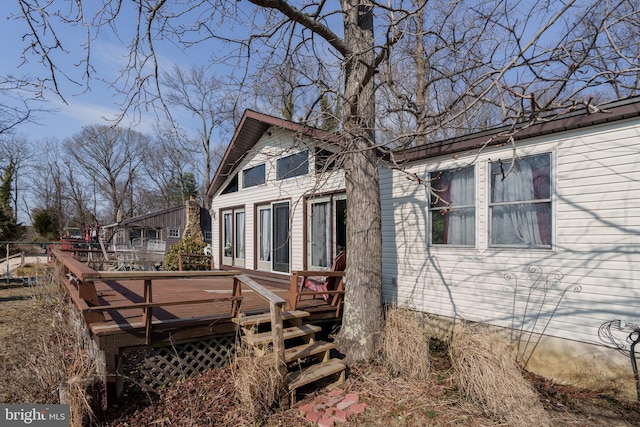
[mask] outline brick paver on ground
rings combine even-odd
[[[306,420],[313,424],[317,423],[318,427],[334,427],[336,423],[344,423],[363,413],[367,405],[359,402],[359,395],[356,393],[349,393],[345,395],[343,390],[339,389],[335,389],[327,393],[316,397],[313,402],[302,405],[298,408]]]

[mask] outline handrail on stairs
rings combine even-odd
[[[241,297],[241,290],[241,285],[245,285],[255,292],[269,303],[273,348],[276,359],[276,366],[280,374],[284,376],[286,374],[285,351],[283,332],[282,312],[284,309],[287,301],[280,297],[257,282],[245,274],[234,275],[233,297]],[[237,298],[232,309],[232,316],[237,317],[239,313],[241,298]]]

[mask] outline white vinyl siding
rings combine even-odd
[[[637,319],[637,308],[640,304],[640,283],[637,277],[637,263],[640,258],[640,169],[636,166],[640,158],[640,124],[636,120],[596,126],[532,139],[517,143],[517,156],[552,153],[552,248],[492,248],[488,238],[489,160],[514,157],[510,147],[484,149],[476,159],[475,154],[419,161],[407,167],[407,171],[426,179],[429,172],[475,163],[477,170],[477,247],[463,250],[428,244],[428,192],[419,185],[406,179],[404,173],[381,169],[381,187],[383,242],[383,291],[387,302],[429,313],[508,327],[521,321],[525,309],[524,294],[520,294],[514,303],[513,293],[505,291],[512,282],[504,276],[510,274],[517,278],[518,288],[523,293],[530,284],[528,266],[538,266],[544,274],[562,273],[559,285],[551,286],[535,331],[559,337],[590,343],[599,343],[598,328],[602,323],[616,319]],[[532,316],[537,306],[530,306],[528,315]],[[574,292],[574,285],[580,285],[580,292]],[[560,304],[555,305],[566,288]]]
[[[300,270],[304,268],[306,256],[305,252],[304,229],[305,196],[344,189],[344,175],[341,169],[320,175],[310,173],[281,180],[277,180],[276,170],[277,160],[309,148],[302,146],[296,135],[286,130],[273,129],[270,135],[265,134],[238,166],[236,170],[245,170],[259,164],[265,164],[265,184],[248,188],[242,188],[236,192],[225,194],[220,191],[214,195],[211,208],[213,225],[212,226],[213,235],[212,242],[214,261],[219,266],[220,253],[221,211],[229,207],[243,206],[245,214],[245,268],[252,269],[266,268],[266,263],[259,260],[259,240],[257,236],[259,232],[259,206],[283,202],[289,202],[290,227],[290,270]],[[220,188],[226,188],[224,183]]]

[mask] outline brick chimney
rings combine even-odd
[[[186,203],[186,223],[184,233],[184,237],[191,236],[195,240],[204,241],[204,236],[201,228],[200,221],[200,207],[194,195],[191,195],[189,199]]]

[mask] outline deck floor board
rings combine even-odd
[[[197,301],[219,297],[232,296],[233,277],[212,277],[203,278],[154,279],[152,285],[152,302],[157,303],[179,301]],[[161,307],[154,307],[152,320],[154,331],[165,323],[173,328],[180,327],[180,323],[186,326],[194,320],[201,321],[210,317],[218,322],[231,322],[231,301],[222,302],[196,303]],[[144,302],[144,280],[106,280],[94,282],[100,305],[111,305]],[[129,330],[137,327],[143,322],[143,311],[139,308],[122,310],[104,311],[105,321],[91,324],[92,331],[97,334],[103,334]],[[254,292],[243,286],[241,311],[248,313],[260,313],[268,310],[268,303]],[[288,299],[289,288],[266,283],[261,283],[269,290],[284,299]],[[298,308],[302,310],[308,307],[319,307],[326,305],[321,298],[300,300]]]

